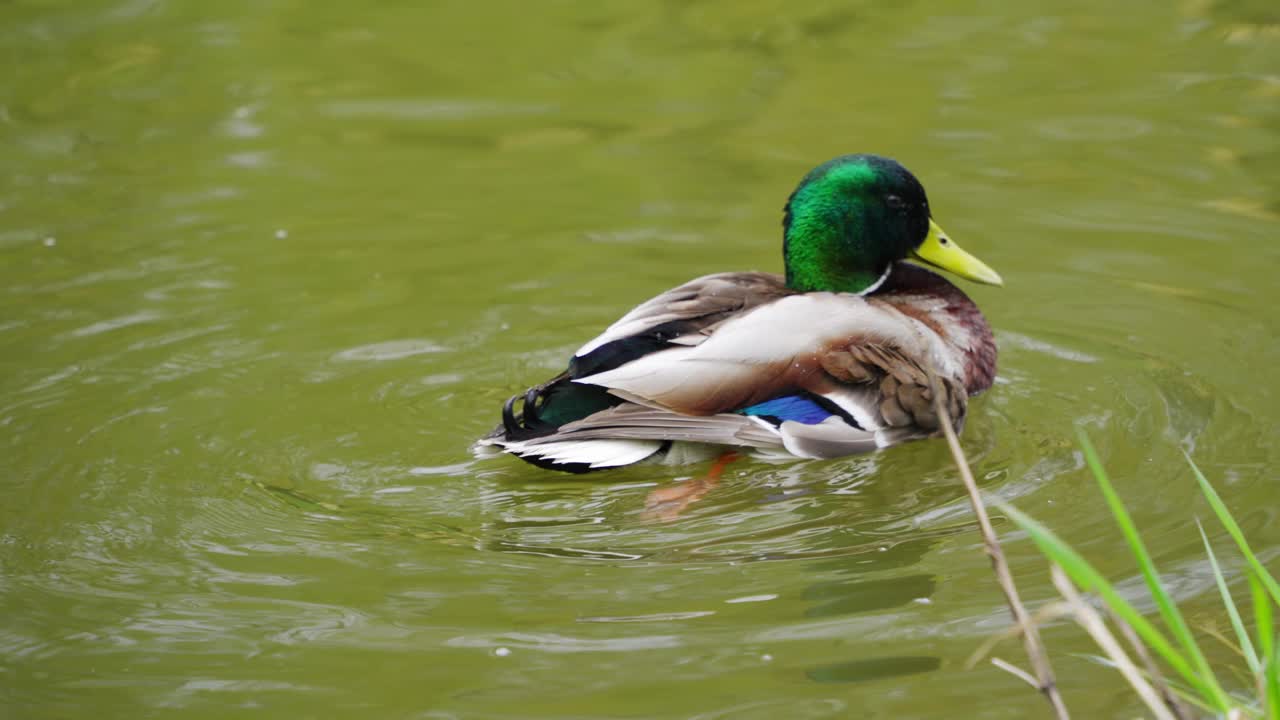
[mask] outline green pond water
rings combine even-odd
[[[1044,713],[1043,700],[1012,676],[965,658],[1009,621],[943,442],[925,441],[838,462],[733,463],[723,484],[670,523],[643,514],[649,492],[708,469],[649,466],[577,478],[471,454],[470,442],[495,425],[503,399],[557,371],[575,348],[637,302],[700,273],[779,268],[781,204],[805,170],[839,153],[870,151],[898,157],[925,182],[938,222],[1006,277],[1003,290],[964,284],[998,330],[1001,376],[973,405],[963,437],[983,487],[1055,527],[1145,606],[1139,580],[1075,447],[1075,426],[1088,428],[1193,625],[1227,630],[1193,519],[1209,515],[1182,457],[1188,450],[1216,483],[1268,564],[1280,563],[1280,282],[1280,12],[1271,1],[1018,3],[730,2],[572,3],[11,0],[0,4],[0,717],[9,718],[656,718],[1027,717]],[[1077,717],[1131,717],[1141,712],[1116,673],[1091,661],[1084,632],[1061,622],[1045,630],[1066,699]],[[1032,544],[1001,520],[1011,564],[1033,604],[1053,595]],[[1209,639],[1213,660],[1234,664],[1234,652]],[[995,653],[1024,663],[1016,642]]]

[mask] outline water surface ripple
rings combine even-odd
[[[780,205],[803,171],[838,152],[874,151],[897,156],[925,180],[937,219],[1008,278],[1004,290],[966,286],[996,326],[1002,364],[995,388],[975,402],[963,437],[985,491],[1027,510],[1076,543],[1142,607],[1149,607],[1073,441],[1077,424],[1092,435],[1177,597],[1200,628],[1215,624],[1217,599],[1192,520],[1207,515],[1182,456],[1194,455],[1270,564],[1280,555],[1275,479],[1278,433],[1280,168],[1275,13],[1246,3],[994,7],[944,3],[908,10],[872,3],[563,5],[531,15],[523,5],[405,4],[353,9],[338,3],[16,2],[0,7],[0,50],[10,58],[0,95],[0,444],[0,703],[14,718],[119,717],[652,718],[1023,717],[1043,711],[1037,696],[998,670],[962,668],[969,653],[1008,622],[943,444],[931,441],[831,462],[735,462],[720,486],[673,520],[644,511],[649,492],[707,470],[649,466],[583,477],[556,476],[505,458],[474,458],[468,446],[495,423],[504,398],[560,369],[572,350],[635,303],[700,273],[778,267]],[[1047,629],[1068,703],[1079,717],[1130,717],[1138,711],[1111,672],[1081,657],[1092,649],[1079,631],[1061,624]],[[1003,520],[1010,559],[1033,603],[1049,597],[1042,560]]]

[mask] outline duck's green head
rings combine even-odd
[[[887,277],[893,263],[911,257],[976,282],[997,285],[1003,284],[999,275],[980,260],[961,249],[932,220],[924,188],[910,172],[896,161],[879,156],[858,154],[838,157],[810,171],[789,198],[784,215],[784,257],[787,286],[798,291],[833,291],[863,293],[874,291]]]

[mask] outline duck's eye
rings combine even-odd
[[[887,207],[893,210],[902,210],[905,206],[905,202],[899,195],[890,195],[886,196],[885,201]]]

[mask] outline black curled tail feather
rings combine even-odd
[[[568,373],[563,373],[548,381],[512,396],[503,404],[501,434],[503,439],[517,441],[545,435],[555,430],[539,418],[539,407],[545,405],[547,396],[552,387],[568,379]]]
[[[537,408],[545,399],[546,385],[531,388],[525,392],[514,395],[504,403],[502,414],[502,426],[509,439],[523,439],[531,436],[545,424],[538,419]],[[516,414],[516,404],[521,402],[519,415]]]
[[[520,441],[554,434],[560,426],[624,402],[619,398],[611,395],[603,388],[597,386],[573,383],[569,372],[564,372],[548,381],[513,396],[505,402],[502,412],[502,424],[489,436],[511,441]]]
[[[507,437],[519,431],[520,425],[514,414],[514,407],[516,403],[522,396],[518,394],[510,397],[504,404],[502,412],[502,423],[501,427]]]

